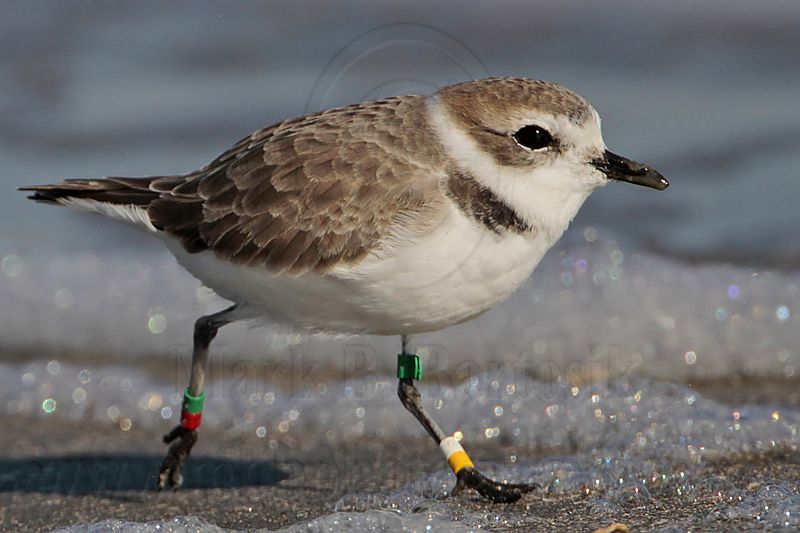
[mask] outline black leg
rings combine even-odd
[[[421,423],[423,427],[438,445],[446,438],[446,435],[428,413],[426,409],[422,406],[420,393],[414,384],[412,378],[400,378],[398,386],[398,395],[403,406]]]
[[[411,377],[400,377],[398,388],[398,395],[404,407],[418,420],[444,453],[451,467],[457,478],[457,484],[451,494],[455,495],[465,488],[475,489],[480,495],[495,502],[502,503],[508,503],[516,501],[524,494],[539,487],[535,484],[509,484],[496,482],[484,476],[476,469],[466,453],[458,442],[452,437],[447,437],[423,406],[421,400],[421,396]],[[407,339],[403,335],[403,355],[407,355]]]
[[[166,435],[163,440],[168,444],[175,441],[170,447],[160,469],[158,484],[159,491],[167,486],[176,489],[182,485],[183,479],[182,470],[185,462],[198,438],[197,431],[201,417],[205,375],[205,370],[209,346],[220,328],[231,321],[230,314],[237,306],[233,306],[220,312],[202,317],[196,321],[194,329],[193,350],[190,379],[190,383],[186,393],[181,416],[181,423]]]

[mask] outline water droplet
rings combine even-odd
[[[74,388],[72,395],[72,399],[75,404],[79,404],[85,400],[87,396],[86,390],[81,387]]]
[[[731,299],[737,299],[740,295],[740,290],[738,286],[734,284],[732,284],[728,286],[727,291],[728,297]]]
[[[58,360],[52,360],[47,364],[46,368],[48,373],[52,375],[56,375],[60,372],[61,366]]]
[[[148,398],[147,403],[147,408],[152,411],[156,411],[160,409],[163,403],[161,395],[157,393],[151,393]]]
[[[57,406],[57,402],[51,398],[46,398],[42,403],[42,408],[45,413],[50,414],[56,410]]]
[[[0,260],[0,269],[4,274],[10,278],[17,277],[15,276],[19,275],[23,268],[23,264],[21,258],[16,255],[9,255]]]
[[[255,392],[250,394],[249,399],[249,403],[253,406],[258,406],[262,401],[262,397],[261,393],[257,392]]]
[[[148,329],[152,334],[157,335],[163,333],[165,330],[167,325],[167,321],[165,316],[161,314],[155,314],[148,319]]]
[[[74,298],[73,294],[71,290],[67,288],[61,288],[55,292],[53,300],[57,307],[61,309],[67,309],[71,308],[74,304]]]

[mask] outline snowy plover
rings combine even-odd
[[[286,324],[313,332],[401,335],[404,341],[398,369],[400,399],[441,447],[458,479],[457,488],[471,487],[495,501],[513,501],[532,487],[493,482],[479,473],[457,441],[445,434],[423,408],[413,381],[419,377],[419,360],[405,349],[407,335],[437,329],[473,318],[509,296],[530,273],[566,228],[588,196],[597,187],[615,179],[663,190],[669,184],[656,170],[605,150],[598,113],[581,97],[558,84],[517,78],[492,78],[444,87],[431,96],[403,96],[343,107],[290,119],[250,134],[204,168],[181,176],[68,180],[57,184],[30,187],[32,198],[96,212],[138,226],[163,239],[180,264],[234,306],[196,321],[190,386],[186,390],[180,425],[164,438],[172,444],[160,472],[159,486],[182,484],[182,467],[195,441],[202,411],[204,372],[209,345],[219,328],[234,320],[255,319]]]

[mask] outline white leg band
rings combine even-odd
[[[439,446],[445,457],[449,459],[453,454],[459,451],[465,451],[458,441],[454,437],[450,436],[444,439],[440,442]]]
[[[453,436],[447,437],[440,442],[439,446],[446,458],[453,472],[457,474],[458,472],[466,467],[474,467],[472,462],[461,445]]]

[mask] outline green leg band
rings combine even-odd
[[[184,392],[183,404],[182,409],[189,413],[196,414],[202,412],[205,395],[205,390],[198,396],[193,396],[189,394],[189,391],[187,387]]]
[[[419,356],[415,354],[398,354],[397,378],[401,379],[405,379],[409,378],[415,380],[421,380],[422,376],[422,365]]]

